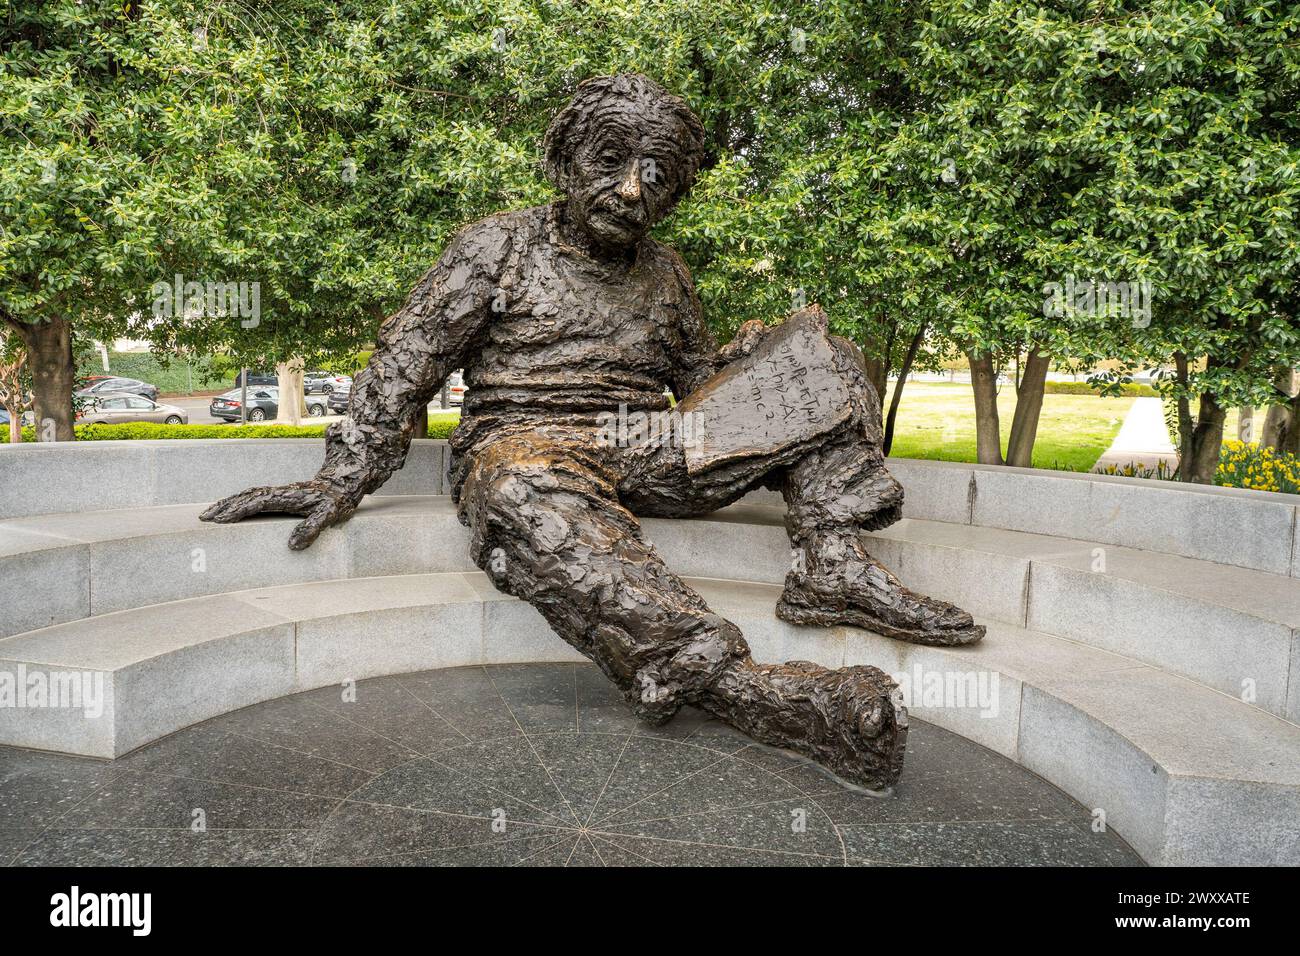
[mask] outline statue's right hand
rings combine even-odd
[[[218,501],[200,515],[200,520],[221,523],[234,523],[256,514],[273,513],[295,514],[306,518],[294,528],[289,538],[289,548],[296,550],[305,549],[313,543],[323,529],[346,520],[356,509],[359,499],[323,481],[315,480],[279,486],[252,488]]]
[[[734,338],[720,349],[720,354],[729,362],[748,355],[761,343],[770,329],[760,320],[754,319],[742,324]]]

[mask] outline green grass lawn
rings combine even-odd
[[[909,382],[904,389],[891,455],[899,457],[968,462],[976,462],[975,417],[972,390],[969,384]],[[1044,398],[1033,456],[1033,467],[1088,472],[1116,436],[1134,399],[1048,394]],[[1016,400],[1012,386],[1002,386],[999,403],[1004,454]]]

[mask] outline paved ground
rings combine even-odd
[[[1178,466],[1177,450],[1171,442],[1164,416],[1161,398],[1153,397],[1140,397],[1135,399],[1114,442],[1099,459],[1093,470],[1101,470],[1113,464],[1121,469],[1133,463],[1148,469],[1155,469],[1163,460],[1171,471]]]
[[[1032,774],[969,741],[914,720],[904,781],[887,799],[851,791],[808,764],[750,742],[695,710],[684,712],[664,728],[650,729],[633,719],[601,673],[589,665],[554,664],[461,668],[359,682],[353,703],[333,687],[268,702],[192,727],[111,763],[0,748],[0,860],[19,865],[180,864],[511,865],[731,865],[1018,864],[1131,865],[1141,862],[1115,834],[1092,832],[1088,810]]]

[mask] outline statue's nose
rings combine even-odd
[[[628,201],[634,201],[639,200],[641,195],[640,172],[640,163],[634,158],[629,164],[616,191],[621,198]]]

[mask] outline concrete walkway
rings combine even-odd
[[[1140,397],[1135,399],[1113,443],[1094,466],[1094,471],[1101,471],[1112,465],[1121,469],[1133,463],[1148,469],[1154,469],[1163,460],[1169,469],[1176,468],[1178,463],[1177,451],[1171,441],[1164,418],[1161,398],[1155,397]]]

